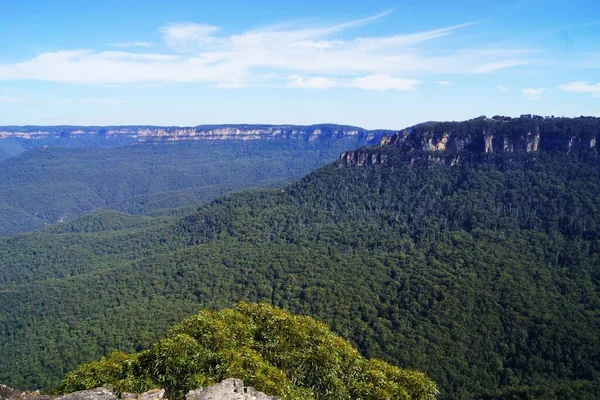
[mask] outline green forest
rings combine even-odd
[[[38,147],[6,160],[0,159],[0,236],[32,231],[60,221],[69,220],[98,209],[113,209],[132,214],[150,214],[172,208],[202,204],[226,193],[242,189],[255,187],[270,188],[282,186],[325,164],[334,161],[342,151],[365,144],[364,138],[343,137],[307,141],[299,139],[229,140],[141,144],[112,148],[86,147]]]
[[[227,195],[197,209],[156,215],[124,216],[114,211],[104,211],[37,232],[0,239],[0,382],[19,388],[56,388],[69,370],[117,350],[129,353],[149,350],[175,324],[203,309],[221,310],[242,301],[265,302],[296,314],[308,315],[330,326],[333,332],[357,347],[363,356],[424,373],[436,382],[440,399],[587,399],[600,398],[600,157],[595,149],[500,154],[472,157],[454,166],[425,161],[410,165],[411,155],[394,148],[373,147],[362,150],[388,154],[387,164],[351,167],[339,162],[321,168],[290,185],[276,190],[255,190]]]

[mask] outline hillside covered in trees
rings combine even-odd
[[[321,138],[311,141],[300,139],[284,139],[228,140],[157,142],[110,148],[94,147],[43,147],[31,149],[15,157],[0,161],[0,236],[36,230],[53,223],[72,219],[98,209],[113,209],[132,214],[151,214],[159,210],[200,204],[232,191],[255,187],[278,187],[297,179],[312,170],[336,159],[340,152],[365,144],[366,136],[343,136],[338,138]]]
[[[0,243],[0,382],[21,388],[54,387],[68,370],[114,350],[139,351],[146,349],[173,324],[203,308],[220,309],[241,301],[265,301],[293,312],[310,315],[330,325],[332,330],[358,347],[365,357],[380,359],[400,367],[423,371],[437,383],[442,399],[485,398],[589,399],[600,396],[600,188],[600,156],[591,131],[570,131],[568,138],[588,136],[588,145],[508,152],[482,152],[480,147],[438,150],[384,144],[359,150],[384,162],[355,163],[342,160],[320,169],[283,189],[238,193],[223,197],[186,215],[129,216],[101,213],[52,227],[45,231],[5,238]],[[528,137],[531,129],[521,129],[519,120],[507,120],[502,129],[513,130],[513,140]],[[545,123],[577,126],[581,120],[551,119]],[[563,133],[540,129],[540,142]],[[456,124],[452,135],[459,135],[462,125]],[[446,163],[459,155],[460,162]]]

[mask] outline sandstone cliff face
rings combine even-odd
[[[518,119],[503,118],[498,120],[482,118],[461,123],[431,123],[403,130],[390,136],[384,136],[377,146],[343,153],[340,157],[341,164],[357,166],[385,164],[389,158],[385,150],[396,149],[406,154],[415,154],[410,160],[411,164],[419,160],[456,165],[461,159],[461,152],[480,154],[529,153],[544,151],[559,151],[568,152],[586,149],[599,150],[598,141],[600,137],[600,120],[595,118],[585,119],[585,125],[578,119],[560,119],[560,130],[555,119],[522,117]]]
[[[495,136],[484,131],[479,135],[464,135],[458,132],[444,132],[440,135],[433,132],[420,133],[413,135],[408,131],[402,131],[389,138],[382,139],[379,146],[385,145],[397,147],[409,151],[416,150],[438,152],[467,151],[487,153],[520,152],[531,152],[540,150],[541,135],[539,131],[533,132],[526,132],[515,137]],[[581,147],[582,143],[578,138],[569,138],[569,140],[557,141],[553,139],[549,141],[548,145],[563,147]]]
[[[379,153],[370,153],[359,150],[354,151],[349,151],[344,153],[343,152],[339,159],[349,165],[354,165],[358,166],[371,165],[383,164],[387,161],[387,156],[383,154]]]
[[[379,140],[384,134],[393,132],[380,130],[369,131],[355,126],[329,125],[300,126],[286,125],[227,125],[184,127],[127,126],[99,127],[0,127],[0,139],[19,139],[38,140],[92,137],[101,137],[105,139],[118,138],[128,138],[139,142],[158,141],[164,141],[168,142],[179,141],[214,140],[245,140],[268,139],[299,139],[309,141],[325,138],[336,139],[347,137],[354,137],[363,138],[366,142],[372,140]]]

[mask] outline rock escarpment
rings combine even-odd
[[[338,139],[346,137],[355,137],[363,139],[367,142],[373,140],[378,141],[383,135],[393,133],[393,131],[377,130],[372,131],[357,127],[331,124],[320,124],[307,126],[287,125],[204,125],[192,127],[130,126],[108,126],[104,127],[94,126],[87,127],[77,126],[0,126],[0,139],[24,139],[46,142],[50,140],[72,140],[83,139],[110,140],[127,139],[133,142],[153,142],[158,141],[165,142],[211,140],[245,140],[268,139],[296,139],[310,141],[321,139]]]
[[[61,396],[40,395],[39,391],[29,392],[16,390],[0,384],[0,400],[116,400],[120,399],[135,400],[169,400],[164,397],[165,390],[161,389],[155,389],[141,394],[123,393],[118,395],[109,387],[103,387],[87,390],[79,391]],[[251,387],[246,387],[241,379],[226,379],[220,383],[212,386],[191,391],[186,396],[186,400],[278,400],[279,398],[269,396]]]
[[[454,165],[462,160],[465,154],[487,155],[513,153],[533,153],[541,151],[556,151],[569,152],[587,149],[597,150],[600,139],[600,118],[589,117],[569,118],[542,117],[525,115],[519,118],[499,117],[490,118],[482,117],[462,122],[437,122],[421,124],[382,138],[377,146],[343,153],[340,157],[342,164],[358,166],[384,164],[389,160],[388,150],[395,149],[405,154],[413,154],[409,159],[411,164],[420,161],[426,161]]]

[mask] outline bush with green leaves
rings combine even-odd
[[[398,399],[425,400],[434,399],[438,393],[435,383],[420,372],[401,369],[381,361],[366,359],[350,344],[330,331],[329,327],[308,317],[294,315],[266,304],[240,303],[233,308],[220,311],[203,311],[172,328],[167,336],[153,345],[149,350],[133,355],[117,352],[98,361],[85,364],[66,375],[59,390],[64,393],[111,384],[117,391],[142,391],[154,387],[164,387],[170,400],[183,399],[187,391],[212,384],[231,377],[237,378],[265,393],[292,400],[311,399]]]

